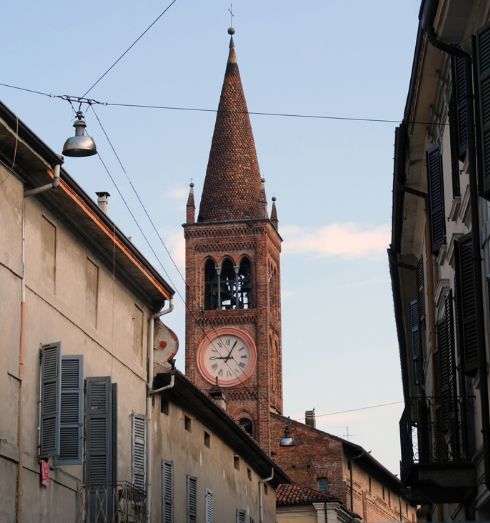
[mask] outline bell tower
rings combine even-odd
[[[253,135],[239,72],[233,38],[234,29],[230,28],[229,52],[197,219],[193,183],[190,188],[186,211],[186,222],[183,226],[186,245],[186,347],[185,362],[186,376],[202,390],[208,393],[220,388],[224,394],[227,413],[255,438],[267,453],[270,449],[270,412],[282,413],[281,313],[280,308],[280,264],[281,238],[278,232],[277,210],[274,197],[269,219],[263,179],[260,174]]]

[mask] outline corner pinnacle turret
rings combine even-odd
[[[216,120],[197,222],[214,222],[250,220],[267,218],[266,205],[254,140],[247,107],[238,67],[233,37],[234,29],[230,28],[228,32],[230,36],[229,52]]]

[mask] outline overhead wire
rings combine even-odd
[[[167,6],[151,23],[131,44],[112,64],[85,92],[81,97],[84,97],[112,70],[121,60],[146,34],[162,17],[176,2],[178,0],[172,0]]]
[[[63,95],[48,93],[37,90],[0,82],[0,86],[56,99],[67,101],[77,102],[91,106],[100,105],[110,107],[133,108],[139,109],[162,110],[189,112],[217,113],[217,109],[197,107],[175,106],[152,104],[125,103],[102,101],[97,100],[83,96]],[[382,118],[350,116],[327,115],[285,112],[251,111],[230,111],[230,114],[246,114],[255,116],[278,117],[300,119],[312,119],[352,122],[380,123],[381,124],[400,124],[401,120]],[[408,124],[427,125],[451,125],[447,122],[434,121],[430,122],[424,121],[409,121]]]

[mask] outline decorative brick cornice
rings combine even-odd
[[[254,400],[254,401],[258,400],[258,395],[254,391],[250,389],[244,389],[246,390],[241,389],[243,390],[226,391],[226,399],[229,400]]]
[[[256,309],[251,309],[247,310],[239,309],[238,311],[234,310],[226,311],[206,311],[204,316],[202,313],[195,317],[195,322],[199,327],[208,326],[234,325],[238,324],[242,325],[247,324],[255,324],[257,320],[257,316]],[[239,315],[235,313],[239,311]]]
[[[251,250],[255,250],[256,246],[256,241],[252,240],[246,241],[241,241],[237,239],[237,241],[215,241],[196,244],[194,246],[194,251],[199,253],[204,252],[208,253],[214,251],[225,252],[240,251]]]

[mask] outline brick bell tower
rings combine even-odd
[[[185,365],[187,377],[202,390],[209,393],[218,386],[224,394],[227,413],[255,438],[267,453],[270,449],[270,412],[282,413],[281,313],[280,308],[280,262],[281,238],[278,232],[277,212],[274,197],[269,219],[263,179],[260,174],[253,135],[239,72],[233,38],[234,29],[230,28],[229,53],[197,220],[195,215],[194,184],[190,189],[187,205],[186,222],[183,226],[186,244],[186,280],[187,284],[186,343]]]

